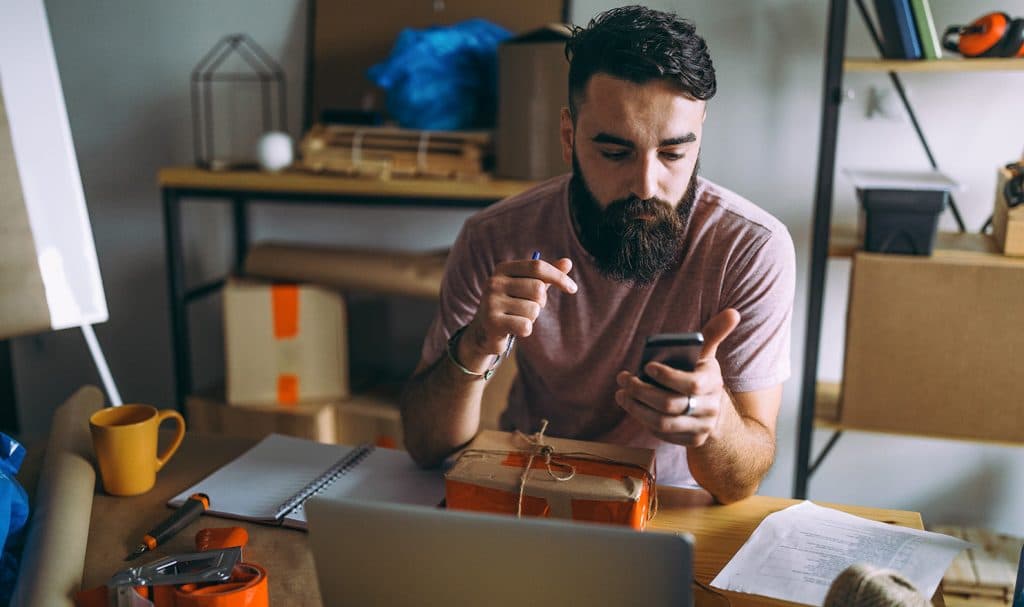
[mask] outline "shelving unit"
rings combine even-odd
[[[898,72],[948,73],[1011,70],[1024,70],[1024,60],[1018,58],[914,60],[844,58],[849,0],[831,0],[826,35],[826,55],[821,129],[813,222],[807,318],[796,465],[793,495],[800,500],[806,497],[810,477],[839,439],[844,429],[838,422],[840,383],[817,381],[827,261],[831,257],[851,257],[859,247],[855,228],[832,226],[833,191],[840,105],[843,99],[842,80],[844,72],[887,72],[902,102],[933,169],[938,167],[903,88]],[[942,232],[937,237],[936,254],[941,256],[941,249],[954,246],[983,250],[986,244],[968,234],[955,203],[951,200],[951,210],[960,229],[959,233]],[[814,426],[833,430],[833,434],[813,461],[811,453]],[[854,1],[877,48],[881,49],[880,41],[862,0]]]

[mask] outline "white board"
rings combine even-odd
[[[0,4],[0,90],[7,128],[0,122],[0,143],[0,162],[10,162],[10,154],[3,155],[2,148],[13,149],[14,171],[0,167],[0,175],[16,173],[20,185],[9,178],[0,183],[1,209],[14,211],[0,220],[15,230],[20,209],[11,209],[22,200],[31,234],[31,239],[24,236],[8,239],[2,255],[7,259],[35,260],[45,293],[45,304],[50,327],[4,326],[13,314],[0,318],[0,338],[47,329],[61,329],[106,321],[108,313],[78,166],[43,0],[3,0]],[[26,305],[25,292],[15,293],[25,277],[4,274],[28,272],[31,263],[13,264],[0,261],[0,298],[21,297],[19,305]],[[16,240],[21,250],[8,250]]]

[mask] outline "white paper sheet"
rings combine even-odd
[[[843,570],[856,563],[866,563],[900,572],[927,598],[933,595],[953,558],[970,544],[955,537],[873,521],[804,501],[765,518],[748,540],[711,583],[714,588],[761,595],[810,605],[822,605],[832,582]]]

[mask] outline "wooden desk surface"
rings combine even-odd
[[[101,585],[114,573],[124,567],[122,560],[135,546],[144,533],[169,514],[166,501],[192,484],[252,446],[255,441],[189,434],[176,455],[160,473],[156,487],[145,495],[127,498],[112,497],[97,491],[93,504],[82,588]],[[695,577],[707,585],[735,553],[765,516],[796,503],[793,499],[756,496],[728,506],[712,505],[708,494],[700,491],[663,487],[659,489],[659,511],[649,528],[656,531],[687,531],[696,538]],[[321,605],[306,532],[204,516],[152,554],[151,558],[194,550],[194,535],[200,528],[236,525],[246,528],[251,538],[244,557],[265,567],[269,573],[271,605]],[[919,513],[873,508],[833,505],[838,509],[871,519],[922,529],[923,525]],[[746,594],[726,593],[732,607],[755,605],[791,605],[784,602]],[[712,596],[703,589],[695,589],[697,604],[715,606],[725,604],[721,597]],[[943,605],[940,592],[933,601],[935,605]]]
[[[191,167],[169,167],[160,169],[158,176],[159,187],[187,190],[210,190],[214,191],[304,194],[400,198],[419,198],[445,200],[494,201],[519,193],[533,186],[537,182],[499,179],[471,181],[429,179],[393,179],[389,180],[323,175],[294,171],[271,173],[253,170],[241,171],[212,171]]]

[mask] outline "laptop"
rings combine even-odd
[[[350,605],[431,606],[489,605],[493,607],[630,605],[688,607],[692,605],[693,538],[687,534],[645,532],[609,525],[485,514],[400,504],[322,497],[314,497],[305,504],[310,539],[321,596],[327,607]]]

